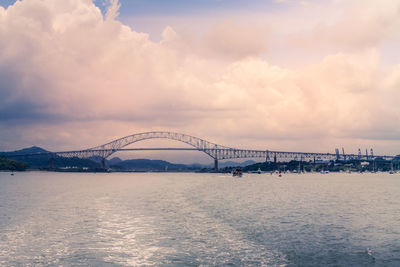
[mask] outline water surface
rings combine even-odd
[[[287,174],[280,178],[276,175],[264,174],[246,174],[240,179],[223,174],[165,173],[67,173],[33,172],[17,173],[13,176],[3,171],[0,175],[0,266],[63,266],[78,265],[103,266],[207,266],[211,265],[230,266],[400,266],[400,174]]]

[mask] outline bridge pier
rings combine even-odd
[[[102,158],[101,163],[101,168],[105,169],[105,158]]]
[[[52,155],[50,159],[50,169],[53,169],[54,167],[54,156]]]
[[[218,159],[214,159],[214,170],[217,171],[218,171]]]

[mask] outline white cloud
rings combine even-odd
[[[2,133],[0,147],[18,146],[16,136],[36,142],[62,147],[107,141],[111,138],[147,130],[173,130],[203,137],[211,137],[212,141],[233,146],[275,146],[282,149],[323,151],[332,148],[334,141],[354,146],[354,141],[369,145],[372,139],[391,139],[398,146],[400,135],[398,128],[400,110],[396,93],[400,82],[399,67],[392,68],[382,65],[376,41],[370,42],[362,34],[358,41],[368,43],[368,49],[326,55],[320,63],[293,68],[271,64],[260,55],[265,55],[270,31],[258,24],[238,24],[233,20],[224,20],[199,38],[179,33],[171,27],[166,28],[159,43],[150,41],[147,34],[137,32],[117,20],[119,2],[112,0],[105,19],[92,1],[76,0],[63,1],[59,0],[46,1],[32,0],[15,3],[6,10],[0,9],[0,125],[7,125],[20,134]],[[385,39],[388,33],[379,34],[381,27],[370,34]],[[382,141],[382,148],[389,152],[386,141]],[[81,136],[77,142],[75,136]]]
[[[109,5],[106,12],[106,19],[109,20],[113,20],[117,18],[119,14],[119,10],[121,6],[121,3],[120,5],[119,0],[109,0]]]

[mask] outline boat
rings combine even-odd
[[[238,168],[236,168],[232,173],[233,177],[242,177],[243,174],[242,169]]]
[[[262,172],[262,171],[259,167],[258,170],[254,171],[249,171],[249,173],[261,174]]]

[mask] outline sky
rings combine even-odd
[[[318,152],[334,152],[335,148],[344,148],[347,153],[373,148],[376,155],[400,155],[400,0],[253,0],[167,0],[26,0],[20,1],[0,0],[0,151],[9,151],[36,145],[51,151],[75,150],[97,146],[130,134],[151,131],[174,131],[199,137],[215,143],[236,148]],[[198,153],[176,152],[169,154],[135,154],[128,157],[150,157],[185,163],[211,160]],[[167,147],[183,146],[175,142],[149,140],[134,147],[162,146]]]

